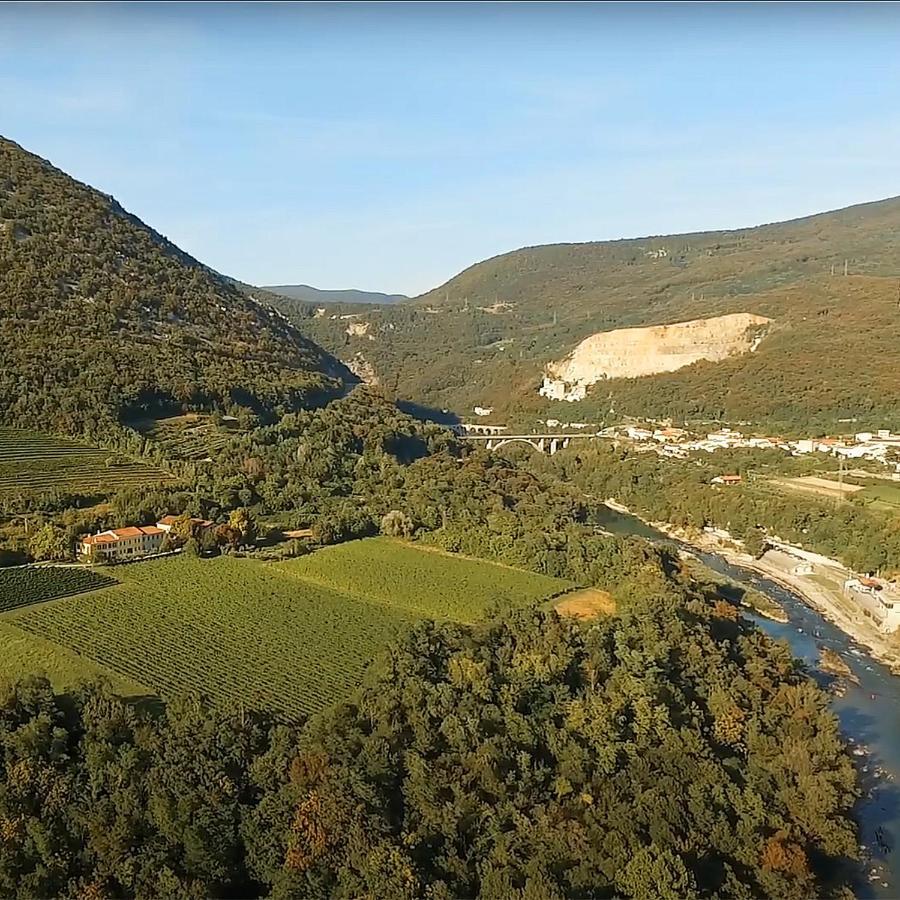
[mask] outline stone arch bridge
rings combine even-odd
[[[559,450],[569,446],[570,442],[574,440],[586,441],[596,439],[600,436],[595,432],[585,433],[507,434],[505,426],[472,425],[474,426],[460,426],[455,429],[460,438],[468,442],[484,444],[487,450],[492,451],[513,443],[525,443],[535,450],[553,455]]]

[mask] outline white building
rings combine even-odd
[[[124,528],[109,530],[92,535],[86,535],[78,543],[78,553],[92,561],[100,562],[121,561],[155,553],[161,550],[166,531],[156,526],[130,526]]]

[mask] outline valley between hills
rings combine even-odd
[[[735,569],[722,572],[612,510],[616,504],[693,536],[723,530],[749,561],[789,548],[841,561],[872,608],[891,605],[900,569],[900,489],[895,484],[900,322],[894,261],[900,236],[900,201],[892,200],[741,231],[527,248],[476,264],[425,296],[362,303],[242,284],[193,258],[103,194],[7,139],[0,141],[0,734],[0,896],[563,897],[843,897],[872,871],[894,878],[879,849],[893,764],[889,739],[867,750],[842,711],[896,714],[897,685],[849,642],[820,618],[797,602]],[[503,427],[573,437],[544,454],[527,441],[500,446]],[[850,678],[817,665],[823,648],[845,661]],[[465,425],[497,428],[481,442]],[[860,686],[879,679],[867,705]],[[885,445],[872,459],[855,448]]]

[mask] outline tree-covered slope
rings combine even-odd
[[[357,318],[302,318],[303,308],[285,309],[311,335],[345,360],[362,353],[384,385],[412,399],[465,412],[475,404],[494,406],[507,415],[511,410],[548,411],[581,417],[625,413],[767,420],[787,423],[820,422],[823,426],[845,416],[887,421],[900,405],[900,321],[896,277],[900,272],[900,200],[896,198],[783,223],[732,231],[526,248],[478,263],[433,291],[403,306],[377,312],[361,307],[347,307],[335,312]],[[537,398],[544,365],[563,358],[589,334],[627,327],[666,324],[739,312],[769,316],[774,323],[756,353],[719,363],[699,363],[675,373],[603,382],[590,391],[588,400],[570,407]],[[348,320],[368,326],[365,333],[348,334]]]
[[[228,281],[197,262],[123,209],[111,197],[77,181],[9,140],[0,139],[0,343],[4,349],[0,374],[0,421],[50,430],[98,434],[132,414],[160,409],[198,408],[230,410],[243,405],[263,414],[300,407],[339,387],[347,371],[270,308],[259,305]]]

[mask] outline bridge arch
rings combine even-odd
[[[505,445],[517,442],[528,444],[534,449],[540,452],[544,452],[545,446],[544,438],[534,439],[522,436],[514,436],[512,437],[502,438],[495,442],[489,442],[488,449],[496,450]]]

